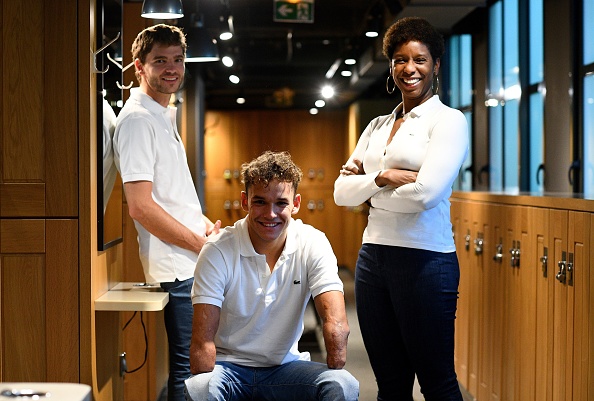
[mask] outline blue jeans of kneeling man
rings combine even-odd
[[[217,362],[214,371],[193,376],[186,380],[186,401],[252,400],[315,401],[321,400],[332,401],[354,401],[358,399],[359,389],[359,383],[349,372],[343,369],[329,369],[325,364],[309,361],[296,361],[271,367],[247,367],[225,362]]]

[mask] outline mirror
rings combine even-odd
[[[98,175],[97,180],[98,250],[104,250],[122,241],[123,233],[123,214],[122,210],[123,196],[123,186],[113,160],[112,139],[115,126],[115,119],[122,106],[122,90],[121,86],[122,78],[122,15],[123,9],[121,0],[98,0],[98,6],[97,21],[98,31],[96,48],[100,49],[109,44],[105,49],[96,56],[96,68],[102,72],[95,74],[97,78],[97,169]]]

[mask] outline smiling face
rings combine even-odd
[[[167,106],[171,95],[178,91],[183,81],[185,69],[185,60],[183,51],[181,46],[167,46],[155,44],[152,49],[147,55],[144,64],[138,59],[135,60],[135,66],[137,71],[141,78],[140,87],[142,90],[163,106]]]
[[[243,210],[248,211],[247,221],[250,238],[256,252],[262,254],[283,249],[287,233],[286,232],[292,215],[298,212],[301,200],[300,194],[296,194],[291,182],[283,182],[275,179],[266,184],[257,184],[250,186],[247,194],[244,190],[241,195]]]
[[[414,107],[424,102],[433,96],[433,81],[439,70],[440,60],[438,59],[434,61],[428,48],[425,44],[415,41],[409,41],[396,48],[393,54],[391,62],[391,73],[394,80],[401,92],[405,106],[405,110],[408,112]]]

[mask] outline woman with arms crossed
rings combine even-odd
[[[453,183],[468,152],[468,129],[464,114],[442,104],[437,94],[438,74],[445,47],[442,36],[424,19],[411,17],[399,20],[388,29],[384,37],[383,52],[389,61],[390,73],[386,88],[390,94],[397,86],[404,100],[388,115],[380,116],[371,121],[361,136],[355,150],[343,167],[335,184],[334,199],[339,206],[355,206],[369,200],[371,207],[356,267],[355,287],[357,312],[365,346],[378,384],[378,401],[412,401],[412,390],[416,373],[426,401],[462,401],[454,367],[454,323],[458,293],[459,269],[451,227],[449,199]]]

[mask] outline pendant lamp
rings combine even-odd
[[[160,19],[175,19],[184,17],[182,4],[181,0],[144,0],[141,13],[141,16],[145,18]]]

